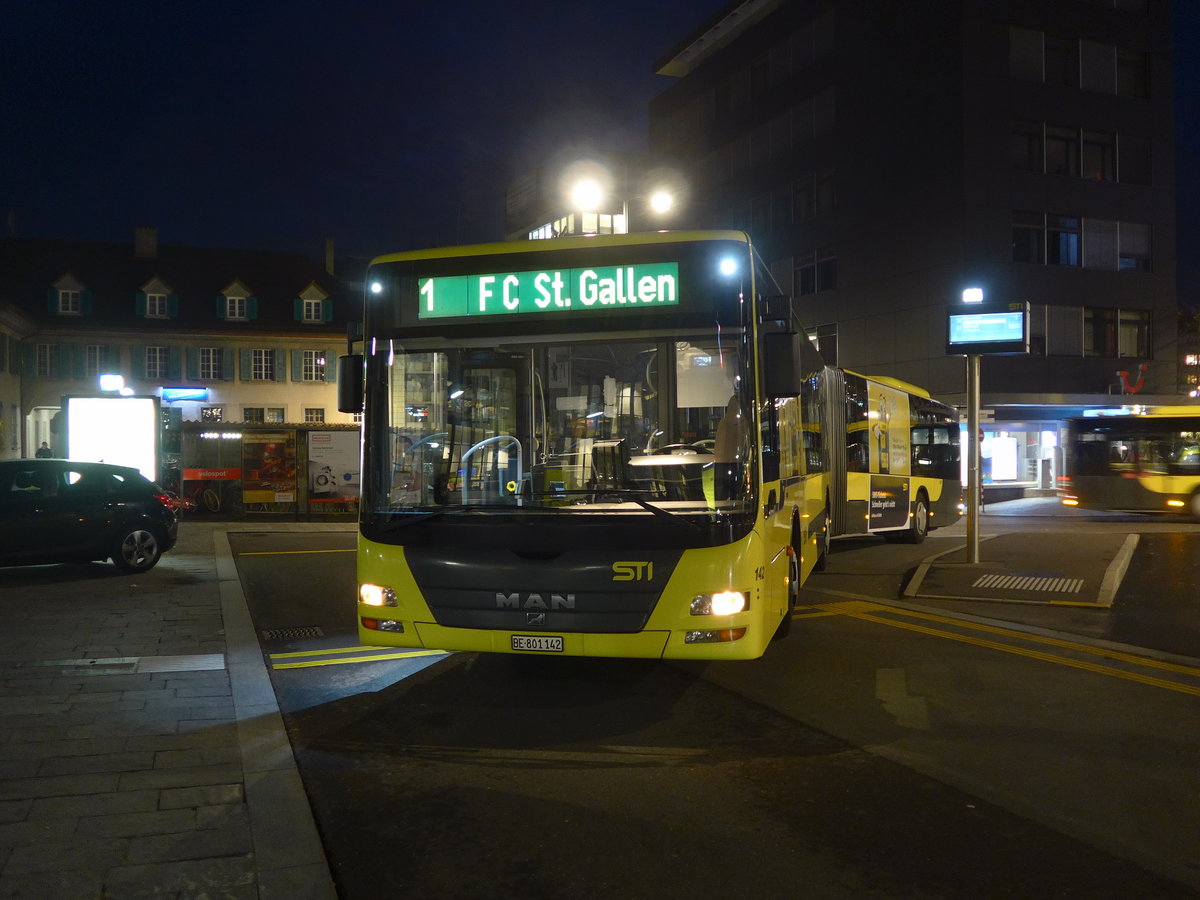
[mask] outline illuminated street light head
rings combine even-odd
[[[649,204],[654,213],[663,214],[671,210],[674,204],[674,198],[672,194],[665,190],[656,190],[649,196]]]
[[[599,209],[604,199],[604,192],[598,183],[591,179],[583,179],[575,184],[571,190],[571,198],[573,206],[582,211],[591,212]]]

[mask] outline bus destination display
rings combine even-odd
[[[582,311],[620,308],[636,309],[679,305],[679,277],[677,263],[654,263],[636,265],[419,278],[418,319]]]

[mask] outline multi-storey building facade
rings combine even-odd
[[[336,358],[345,348],[346,323],[361,315],[361,295],[324,268],[299,254],[158,246],[155,229],[138,229],[133,245],[8,238],[0,241],[0,392],[4,426],[0,441],[0,456],[31,456],[43,441],[62,453],[60,412],[63,396],[99,394],[99,375],[120,375],[131,394],[158,396],[176,420],[222,424],[353,423],[353,417],[337,411]]]
[[[1017,443],[1021,483],[1052,484],[1057,423],[1063,416],[1131,400],[1178,403],[1185,393],[1177,380],[1173,106],[1170,0],[745,0],[689,36],[658,68],[679,80],[651,104],[651,150],[686,169],[692,181],[692,221],[747,229],[783,288],[799,298],[799,313],[830,363],[910,380],[953,402],[965,403],[965,360],[946,354],[946,317],[968,287],[980,287],[989,301],[1029,301],[1033,312],[1030,356],[984,358],[981,381],[988,437]]]

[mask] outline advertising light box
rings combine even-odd
[[[68,458],[72,460],[102,462],[136,468],[148,479],[157,480],[157,442],[160,413],[158,398],[142,396],[111,396],[69,396],[64,398],[66,407]]]
[[[947,353],[972,355],[1027,354],[1029,350],[1030,311],[1028,302],[1000,305],[958,307],[951,311],[948,318]]]

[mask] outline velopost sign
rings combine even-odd
[[[677,262],[620,266],[427,277],[418,278],[419,298],[418,319],[539,313],[565,314],[606,309],[637,309],[679,305],[679,276]]]

